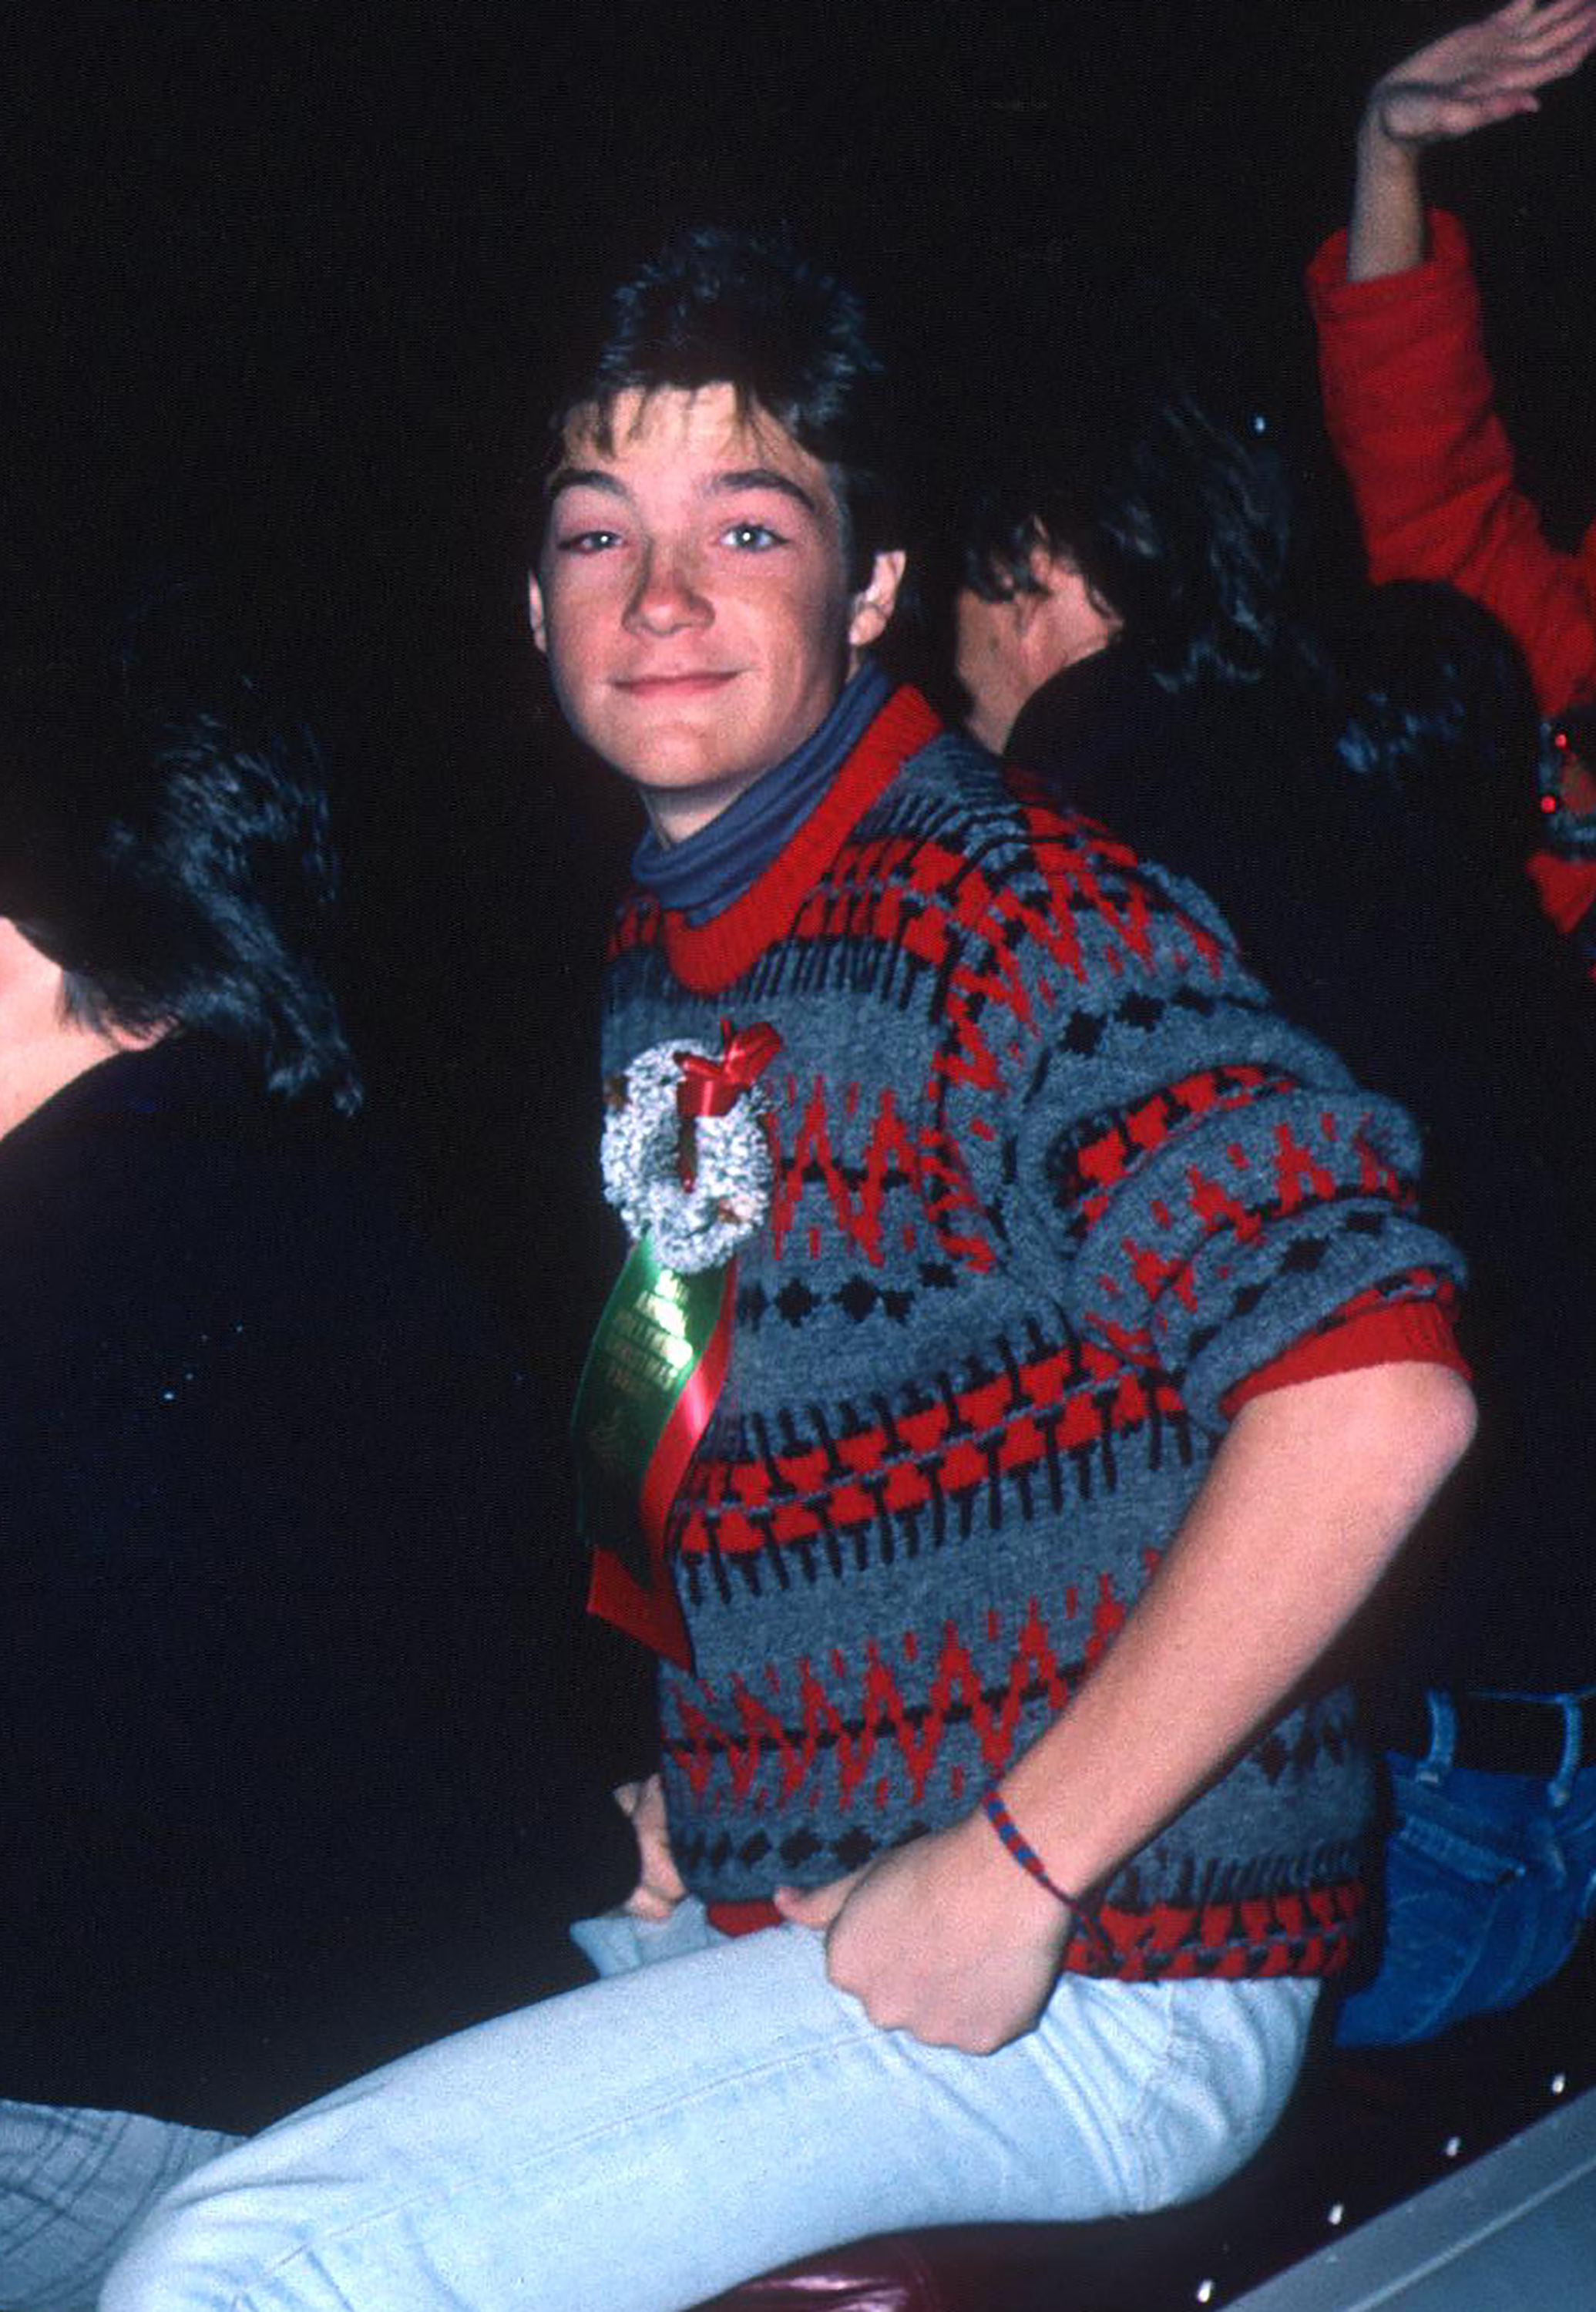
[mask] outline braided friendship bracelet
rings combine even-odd
[[[980,1807],[1003,1845],[1019,1865],[1075,1916],[1074,1920],[1090,1944],[1094,1942],[1111,1962],[1115,1957],[1112,1947],[1093,1909],[1080,1897],[1064,1889],[1048,1874],[1039,1856],[1026,1840],[1001,1800],[995,1783],[988,1784],[981,1794]]]
[[[1049,1892],[1061,1904],[1074,1911],[1081,1907],[1079,1897],[1058,1886],[1049,1876],[1039,1856],[1025,1839],[1003,1802],[995,1783],[987,1785],[981,1794],[980,1806],[1004,1847],[1021,1867]]]

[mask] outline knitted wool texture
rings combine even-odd
[[[716,1045],[722,1021],[773,1023],[784,1047],[766,1075],[775,1187],[764,1230],[740,1250],[729,1379],[674,1511],[673,1572],[694,1651],[694,1674],[661,1668],[662,1759],[673,1852],[689,1888],[712,1902],[758,1901],[777,1883],[822,1884],[907,1838],[955,1821],[1063,1708],[1109,1645],[1172,1537],[1223,1434],[1226,1391],[1345,1313],[1445,1297],[1457,1259],[1412,1213],[1415,1133],[1400,1109],[1360,1093],[1330,1055],[1276,1017],[1202,896],[1005,775],[904,690],[888,702],[811,819],[742,899],[697,928],[637,896],[621,910],[606,977],[605,1070],[675,1035]],[[1331,1974],[1344,1962],[1359,1908],[1370,1783],[1341,1690],[1293,1711],[1112,1878],[1099,1910],[1115,1956],[1077,1934],[1065,1965],[1136,1979],[1197,1974]]]

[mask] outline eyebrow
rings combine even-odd
[[[546,485],[545,495],[549,501],[564,491],[579,487],[590,487],[618,497],[626,495],[623,486],[614,475],[602,469],[581,469],[566,466],[558,469],[550,476]]]
[[[773,469],[755,467],[715,474],[707,487],[715,495],[734,495],[755,489],[776,492],[794,501],[813,515],[817,511],[813,496],[788,477]],[[606,469],[584,469],[568,466],[557,469],[546,486],[546,497],[550,502],[563,492],[580,487],[592,488],[611,496],[625,498],[628,494],[617,476]]]
[[[773,491],[793,499],[811,513],[817,511],[813,497],[792,478],[773,469],[756,467],[715,475],[710,486],[716,494],[734,494],[755,489]]]

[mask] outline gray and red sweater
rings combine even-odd
[[[1006,775],[904,689],[883,706],[809,819],[742,898],[697,924],[636,895],[612,934],[603,1036],[607,1072],[678,1036],[716,1047],[723,1026],[774,1025],[783,1048],[766,1075],[775,1186],[763,1230],[739,1252],[729,1377],[674,1509],[671,1562],[694,1669],[661,1666],[662,1759],[673,1849],[685,1880],[728,1926],[754,1921],[776,1883],[820,1884],[965,1813],[1091,1676],[1174,1535],[1241,1399],[1260,1386],[1401,1356],[1454,1361],[1445,1307],[1460,1264],[1412,1209],[1416,1136],[1402,1110],[1359,1091],[1336,1060],[1276,1015],[1202,895]],[[1108,1943],[1077,1933],[1065,1965],[1128,1978],[1335,1973],[1359,1917],[1370,1784],[1345,1691],[1311,1695],[1112,1878],[1097,1907]]]

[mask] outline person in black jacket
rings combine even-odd
[[[1384,587],[1321,624],[1302,614],[1290,584],[1293,505],[1287,470],[1264,416],[1232,399],[1166,333],[1109,330],[1097,362],[1080,346],[1067,385],[1032,399],[1033,423],[987,434],[986,475],[961,517],[955,657],[976,732],[1144,854],[1187,875],[1219,905],[1277,1008],[1331,1044],[1362,1082],[1407,1105],[1424,1131],[1425,1206],[1470,1263],[1459,1332],[1482,1408],[1479,1436],[1365,1617],[1354,1652],[1385,1747],[1391,1798],[1384,1940],[1377,1971],[1341,2010],[1344,2042],[1427,2038],[1470,2013],[1511,2005],[1557,1968],[1596,1897],[1596,1612],[1587,1566],[1596,1480],[1585,1356],[1596,1287],[1587,1190],[1596,1165],[1596,1020],[1581,972],[1536,910],[1521,866],[1546,791],[1533,694],[1517,651],[1487,615],[1444,587]]]
[[[422,2041],[583,1978],[562,1923],[630,1885],[626,1825],[573,1856],[564,1830],[581,1785],[564,1629],[562,1457],[532,1379],[458,1280],[412,1234],[345,1123],[361,1091],[323,960],[338,880],[315,743],[237,686],[221,710],[145,705],[120,675],[53,666],[0,684],[0,2306],[76,2312],[141,2211],[182,2172],[282,2111]]]

